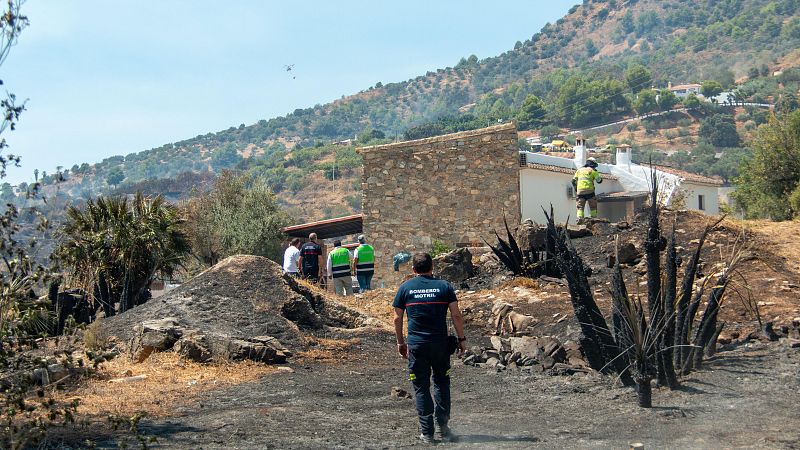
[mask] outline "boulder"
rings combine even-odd
[[[504,339],[498,336],[490,336],[490,340],[494,349],[499,352],[511,352],[511,347],[508,339]]]
[[[520,353],[520,355],[537,360],[541,357],[543,353],[539,345],[539,339],[527,336],[521,337],[513,337],[509,339],[510,346],[513,353]]]
[[[198,362],[207,362],[211,360],[212,356],[212,352],[210,349],[210,345],[206,336],[199,333],[192,333],[180,339],[175,345],[174,349],[178,354],[187,359]]]
[[[532,220],[528,219],[518,227],[514,235],[520,249],[524,251],[532,248],[537,249],[544,248],[546,244],[546,228],[536,225]]]
[[[439,278],[444,279],[453,283],[459,283],[473,276],[476,271],[472,263],[472,255],[467,248],[459,248],[446,254],[437,256],[434,260],[433,275]]]
[[[621,264],[635,264],[637,260],[641,258],[641,253],[632,242],[628,242],[621,245],[618,252],[619,262]]]
[[[277,363],[285,363],[287,358],[291,356],[291,352],[285,349],[282,344],[272,337],[266,336],[254,337],[256,338],[240,339],[232,338],[227,341],[226,352],[225,356],[230,360],[245,360],[245,359],[272,364]]]
[[[137,362],[142,362],[151,354],[155,351],[163,351],[171,349],[176,342],[180,339],[184,331],[178,324],[177,319],[170,317],[161,319],[145,321],[134,327],[134,335],[129,344],[129,350],[131,359]]]

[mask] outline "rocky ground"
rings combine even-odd
[[[711,235],[704,257],[707,273],[726,258],[743,232],[753,247],[753,255],[743,267],[737,293],[724,302],[720,316],[727,324],[717,355],[706,361],[704,368],[683,379],[679,390],[655,389],[652,409],[637,408],[635,392],[591,371],[554,370],[541,355],[535,365],[453,361],[453,428],[460,439],[447,448],[622,448],[639,441],[649,448],[800,448],[800,411],[796,394],[800,389],[800,351],[795,318],[800,316],[798,251],[783,239],[800,231],[800,224],[726,224]],[[162,399],[135,404],[153,415],[142,421],[141,433],[156,437],[160,448],[390,448],[418,446],[414,402],[403,395],[410,387],[404,362],[396,355],[390,326],[392,290],[381,290],[331,303],[334,314],[327,314],[323,295],[309,287],[289,285],[270,274],[265,295],[252,287],[242,290],[237,276],[250,283],[266,283],[259,273],[238,273],[230,267],[219,275],[228,282],[201,276],[164,301],[144,305],[144,318],[153,319],[166,315],[181,316],[183,327],[196,328],[227,319],[221,314],[232,314],[251,335],[270,334],[270,326],[282,332],[294,355],[278,369],[256,373],[252,365],[232,365],[223,370],[204,370],[222,362],[188,365],[180,359],[161,358],[159,364],[112,361],[110,372],[66,394],[103,403],[99,396],[112,396],[115,390],[99,391],[96,385],[116,376],[135,376],[147,366],[151,380],[163,380]],[[576,366],[571,343],[579,329],[573,318],[565,286],[554,280],[511,279],[501,268],[481,267],[477,276],[466,280],[458,294],[467,320],[467,333],[473,354],[499,344],[489,339],[495,330],[491,308],[498,302],[511,304],[515,312],[532,318],[524,333],[541,339],[542,351],[554,340],[565,345],[562,364]],[[607,232],[574,240],[593,272],[591,279],[599,306],[606,313],[609,309],[607,258],[614,238]],[[201,302],[200,312],[185,307],[185,300],[199,297],[221,300],[232,297],[243,306],[252,298],[259,304],[280,298],[292,304],[305,299],[322,322],[309,327],[284,308],[216,313],[212,302]],[[692,213],[675,213],[682,256],[686,257],[692,250],[707,218]],[[83,409],[84,414],[97,418],[93,430],[100,446],[115,446],[125,437],[101,424],[100,419],[107,409]],[[636,225],[616,232],[624,242],[640,248],[644,227]],[[764,338],[758,329],[755,304],[764,322],[772,321],[782,338],[775,342]],[[640,264],[635,251],[624,271],[630,287],[641,283]],[[115,330],[130,330],[138,319],[120,317],[111,324]],[[266,327],[258,326],[257,314],[272,314]],[[236,335],[236,327],[227,330],[222,322],[210,329]],[[179,376],[158,377],[172,368]],[[118,402],[111,409],[132,413]]]

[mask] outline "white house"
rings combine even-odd
[[[700,95],[701,87],[703,87],[699,84],[687,84],[677,85],[673,86],[670,82],[667,89],[671,91],[677,96],[682,99],[692,93]]]
[[[660,186],[661,196],[659,202],[664,205],[678,206],[711,214],[719,214],[718,190],[722,183],[715,179],[670,168],[655,166],[644,166],[632,162],[632,150],[625,145],[617,147],[615,164],[599,164],[598,171],[602,174],[604,181],[596,186],[599,216],[614,221],[630,219],[636,210],[643,205],[649,196],[651,173],[655,173]],[[520,203],[522,218],[530,218],[539,223],[546,221],[543,209],[549,210],[552,203],[557,221],[576,220],[575,196],[571,181],[576,169],[584,165],[588,154],[584,141],[578,140],[574,148],[575,156],[571,159],[523,151],[519,153],[520,163]]]

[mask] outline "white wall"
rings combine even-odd
[[[520,196],[522,220],[530,218],[537,223],[542,224],[547,223],[542,207],[548,211],[552,202],[556,222],[564,222],[569,217],[572,224],[576,219],[576,203],[575,198],[568,196],[568,188],[572,188],[572,175],[556,172],[527,168],[520,168]],[[600,203],[598,207],[598,216],[620,221],[624,216],[624,203]],[[596,194],[622,191],[621,185],[615,180],[605,179],[601,184],[596,185]]]
[[[719,187],[692,183],[688,181],[683,181],[682,188],[686,193],[686,209],[699,210],[699,195],[704,195],[704,210],[700,212],[712,215],[719,215]]]

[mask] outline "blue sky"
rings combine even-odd
[[[82,1],[28,0],[22,10],[32,21],[0,71],[6,89],[29,102],[16,131],[5,133],[11,153],[23,156],[22,167],[10,169],[7,182],[30,181],[34,167],[51,173],[56,167],[98,161],[109,156],[137,152],[195,136],[286,114],[298,108],[322,104],[382,82],[402,81],[435,69],[455,65],[461,57],[475,53],[481,59],[511,49],[516,41],[528,39],[546,23],[560,19],[577,0],[484,2],[471,0],[380,2],[357,1],[313,2],[169,0],[149,1]],[[282,67],[294,63],[294,71],[287,73]]]

